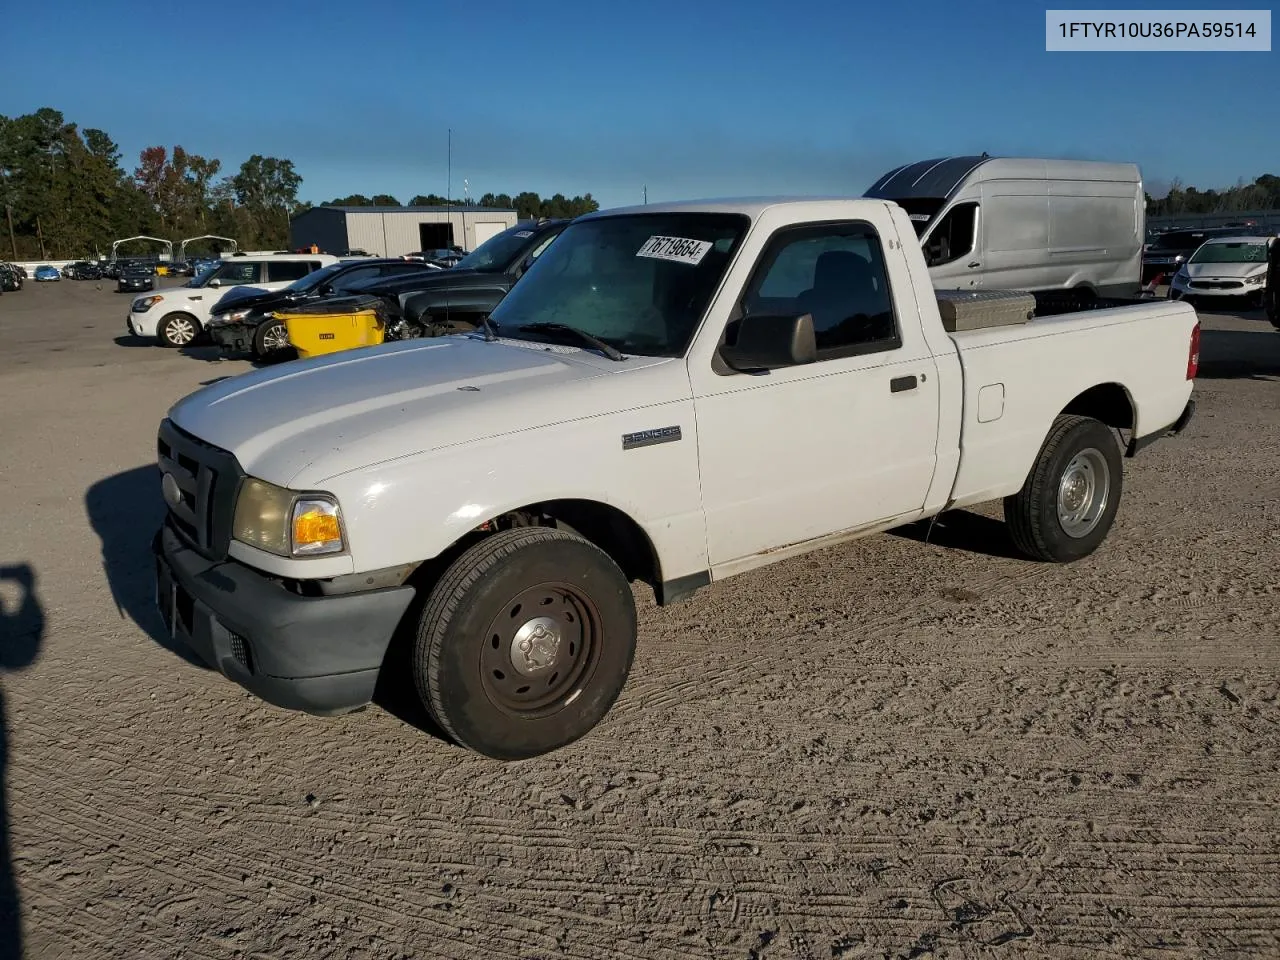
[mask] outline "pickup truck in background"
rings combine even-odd
[[[605,717],[627,680],[638,636],[631,582],[647,582],[664,605],[715,581],[799,554],[983,501],[1002,500],[1013,540],[1029,558],[1064,564],[1096,551],[1113,525],[1123,492],[1122,458],[1188,424],[1198,360],[1199,322],[1191,306],[1166,300],[1061,313],[1004,295],[936,294],[907,211],[888,201],[858,199],[669,203],[589,214],[571,223],[476,331],[316,357],[218,382],[176,403],[159,428],[159,465],[168,515],[156,538],[158,600],[168,628],[222,674],[273,704],[325,715],[369,703],[394,636],[407,637],[413,682],[425,707],[455,742],[491,757],[512,760],[552,751],[583,736]]]

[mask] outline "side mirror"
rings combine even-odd
[[[334,294],[335,290],[333,285],[329,283],[322,284],[318,291],[319,295],[323,297],[328,297]]]
[[[731,368],[744,372],[813,363],[817,359],[816,341],[812,315],[805,314],[800,316],[748,315],[737,322],[736,343],[721,345],[720,355]]]
[[[217,279],[210,280],[208,285],[215,288],[221,286],[221,281]]]

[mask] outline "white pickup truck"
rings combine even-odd
[[[219,382],[176,403],[159,429],[159,467],[169,513],[155,540],[158,601],[169,629],[224,675],[273,704],[320,714],[341,713],[369,703],[394,635],[405,639],[418,695],[442,728],[460,744],[491,757],[513,760],[552,751],[584,735],[605,716],[625,684],[638,637],[631,581],[647,581],[663,604],[730,575],[966,505],[1001,498],[1015,543],[1032,559],[1069,563],[1094,552],[1111,528],[1121,498],[1122,456],[1183,428],[1192,415],[1200,326],[1191,306],[1164,301],[1029,318],[948,333],[911,221],[898,205],[875,199],[782,200],[651,205],[586,215],[569,226],[477,330],[297,361]]]

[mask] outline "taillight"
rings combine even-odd
[[[1200,352],[1201,326],[1198,320],[1191,332],[1186,376],[1186,380],[1194,380],[1198,373]]]

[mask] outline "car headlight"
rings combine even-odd
[[[1266,282],[1266,274],[1259,274],[1247,278],[1243,281],[1247,285],[1260,285]]]
[[[327,494],[299,493],[250,477],[241,487],[236,504],[233,523],[233,537],[246,544],[283,557],[303,557],[341,553],[345,548],[340,509],[336,500]]]
[[[164,298],[160,295],[150,296],[151,297],[139,298],[133,302],[132,306],[133,312],[145,312],[157,303],[161,302]]]
[[[251,310],[246,309],[214,315],[209,322],[209,326],[216,327],[230,324],[238,322],[244,319],[250,314]]]

